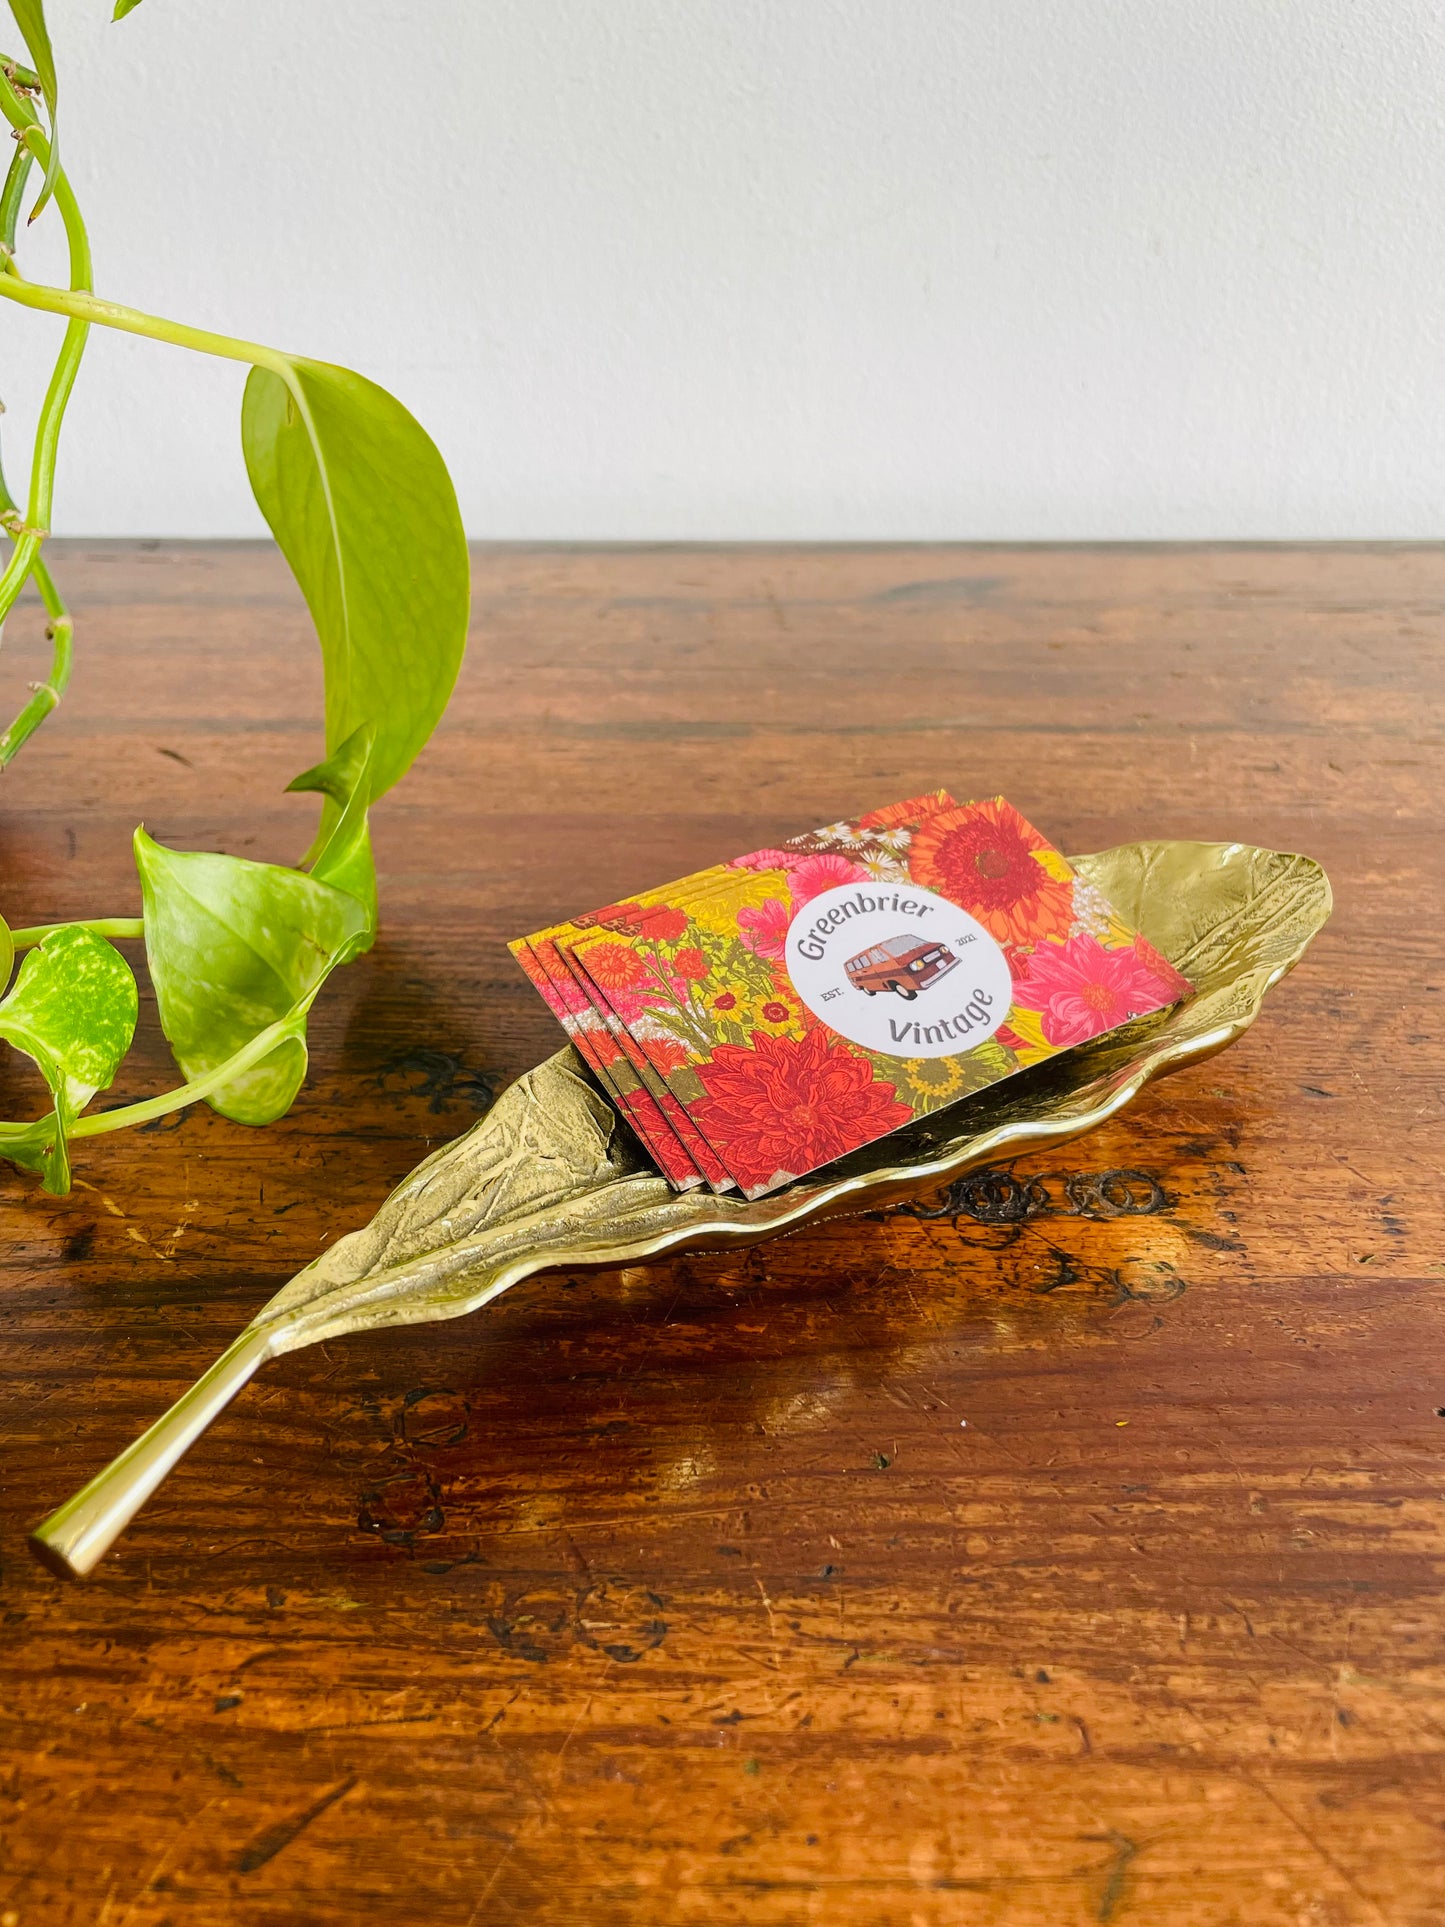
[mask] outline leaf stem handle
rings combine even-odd
[[[100,1561],[176,1463],[270,1356],[276,1327],[248,1327],[185,1394],[162,1417],[83,1488],[37,1527],[30,1537],[31,1550],[50,1571],[61,1577],[83,1577]]]

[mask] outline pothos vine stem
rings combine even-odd
[[[271,371],[281,379],[301,415],[309,421],[309,405],[291,358],[263,345],[174,322],[94,296],[89,236],[64,170],[57,172],[53,194],[67,234],[70,288],[32,284],[19,273],[13,254],[15,223],[31,163],[48,166],[52,146],[27,95],[39,82],[16,62],[0,54],[0,112],[14,130],[18,152],[0,188],[0,297],[66,318],[67,327],[38,419],[25,513],[22,519],[0,475],[0,525],[10,534],[14,549],[0,577],[0,626],[29,578],[34,580],[49,617],[55,656],[49,682],[32,685],[32,698],[0,738],[0,769],[60,699],[70,675],[73,622],[39,553],[50,527],[59,434],[92,322]],[[159,1118],[207,1097],[260,1062],[282,1043],[304,1035],[301,1026],[329,971],[352,953],[343,949],[286,1016],[261,1030],[231,1057],[202,1076],[151,1099],[75,1119],[66,1135],[72,1139],[102,1135]],[[124,940],[144,937],[144,921],[136,917],[83,920],[95,934]],[[67,924],[46,924],[12,932],[15,948],[34,946]],[[35,1127],[0,1124],[0,1147]]]
[[[111,1110],[83,1115],[75,1120],[66,1135],[72,1140],[105,1134],[149,1122],[200,1101],[262,1061],[277,1046],[298,1035],[297,1024],[309,1008],[315,991],[289,1014],[256,1034],[240,1051],[198,1079],[153,1098]]]
[[[144,937],[144,918],[116,918],[82,919],[71,922],[58,922],[13,930],[10,934],[12,944],[17,951],[40,944],[48,937],[63,929],[81,928],[108,939],[138,940]]]
[[[48,633],[54,647],[49,680],[32,686],[31,699],[0,737],[1,769],[62,697],[70,676],[74,623],[40,555],[40,546],[50,526],[59,435],[90,328],[84,317],[72,316],[66,330],[37,423],[25,517],[21,521],[5,490],[4,503],[14,546],[10,561],[0,578],[0,626],[8,615],[26,580],[33,576],[50,620]],[[4,281],[13,280],[9,228],[29,167],[18,163],[22,154],[45,165],[51,148],[28,98],[13,84],[19,72],[14,62],[0,61],[0,110],[16,132],[18,152],[5,184],[6,248]],[[71,291],[88,292],[92,283],[92,263],[86,227],[64,171],[57,176],[55,198],[67,234]]]
[[[67,289],[29,283],[15,271],[8,253],[0,277],[0,294],[30,308],[66,316],[74,327],[87,328],[92,322],[224,358],[264,367],[278,375],[293,392],[296,387],[291,357],[266,346],[148,314],[94,295],[88,237],[64,172],[58,178],[54,197],[61,210],[71,247],[71,287]],[[27,98],[11,83],[15,65],[0,55],[0,110],[35,159],[47,163],[51,147]],[[33,476],[28,521],[37,529],[48,528],[49,492],[43,494],[48,514],[39,516],[37,487],[46,491],[53,485],[54,442],[60,423],[42,415],[42,433],[37,434],[37,473]],[[53,378],[47,406],[57,389]]]
[[[290,389],[294,387],[293,360],[278,350],[145,313],[90,293],[28,282],[11,273],[0,273],[0,296],[33,309],[70,317],[73,325],[95,323],[224,358],[264,367],[279,376]]]

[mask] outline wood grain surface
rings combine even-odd
[[[76,1190],[54,1201],[4,1167],[0,1445],[0,1927],[352,1927],[353,1923],[894,1927],[1432,1927],[1445,1917],[1445,1399],[1440,878],[1445,551],[1423,547],[478,550],[473,646],[452,711],[422,763],[376,814],[384,935],[322,998],[309,1080],[289,1118],[259,1133],[205,1110],[78,1148]],[[503,942],[558,915],[934,784],[1010,798],[1069,850],[1149,835],[1240,839],[1310,852],[1332,873],[1336,918],[1242,1044],[1148,1092],[1121,1121],[1058,1154],[975,1176],[917,1209],[831,1225],[737,1256],[531,1281],[476,1319],[340,1342],[272,1364],[176,1473],[91,1582],[65,1585],[30,1562],[23,1535],[184,1389],[264,1299],[558,1038]],[[300,597],[267,547],[57,543],[79,621],[74,692],[0,782],[5,914],[13,923],[137,910],[129,833],[293,862],[308,840],[313,804],[281,787],[318,754],[319,669]],[[144,988],[141,1043],[107,1103],[174,1081]],[[35,609],[14,619],[1,663],[11,707],[43,660]],[[40,1108],[13,1058],[0,1067],[4,1116]]]

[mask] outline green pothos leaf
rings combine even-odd
[[[362,782],[367,775],[376,733],[371,725],[361,725],[325,760],[296,776],[286,787],[288,793],[313,792],[325,795],[342,811],[360,788],[369,791],[369,784]],[[322,836],[303,862],[310,863],[326,839]]]
[[[329,758],[298,776],[287,786],[289,791],[317,791],[328,799],[321,830],[303,862],[313,877],[357,897],[367,911],[368,949],[378,924],[378,897],[367,815],[370,792],[370,771],[375,732],[368,724],[355,731]]]
[[[139,4],[141,0],[115,0],[112,18],[113,22],[123,19]]]
[[[70,1188],[66,1138],[80,1112],[97,1092],[109,1086],[133,1039],[139,1003],[134,975],[118,951],[107,940],[77,925],[56,931],[25,956],[13,988],[0,1005],[0,1035],[35,1062],[52,1093],[55,1107],[49,1117],[11,1138],[0,1139],[0,1153],[41,1173],[47,1190],[62,1192]]]
[[[29,218],[33,223],[50,199],[59,170],[59,148],[57,122],[57,81],[52,49],[44,14],[43,0],[8,0],[11,13],[28,49],[50,118],[50,154],[42,190]]]
[[[407,769],[445,710],[465,648],[470,590],[467,549],[455,492],[439,452],[414,417],[385,390],[346,369],[297,358],[286,363],[286,376],[257,366],[247,379],[242,412],[243,450],[254,495],[306,597],[319,636],[325,671],[325,719],[328,756],[333,758],[360,727],[374,729],[369,802],[384,794]]]
[[[259,1063],[221,1086],[207,1098],[214,1108],[233,1121],[257,1125],[272,1122],[289,1108],[305,1075],[308,1059],[303,1020],[311,999],[330,971],[365,948],[371,936],[367,907],[355,895],[301,872],[226,855],[170,851],[137,829],[134,849],[142,887],[147,956],[164,1031],[188,1082],[216,1070],[270,1024],[295,1016],[298,1028]]]

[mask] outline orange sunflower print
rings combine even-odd
[[[1073,923],[1072,883],[1068,876],[1055,874],[1054,867],[1067,870],[1050,845],[1008,804],[999,799],[937,812],[915,833],[910,847],[909,868],[914,880],[940,893],[969,912],[1001,943],[1032,945],[1051,937],[1066,938]]]

